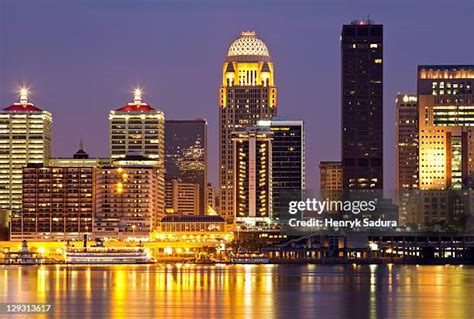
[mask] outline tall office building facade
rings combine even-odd
[[[418,177],[418,118],[418,106],[416,94],[398,94],[396,100],[396,150],[397,188],[397,192],[399,211],[399,225],[406,226],[418,224],[419,216],[419,210],[418,203],[420,194],[417,192],[419,180]]]
[[[51,155],[51,137],[52,117],[51,113],[40,109],[28,101],[28,89],[21,89],[19,102],[13,104],[0,111],[0,209],[4,210],[11,211],[13,216],[19,217],[21,211],[22,195],[22,169],[30,163],[43,164],[47,162]]]
[[[274,218],[288,211],[289,200],[301,200],[305,185],[305,147],[304,122],[300,120],[284,120],[275,118],[270,121],[258,121],[258,127],[266,128],[273,133],[272,138],[272,211]]]
[[[277,112],[277,90],[274,79],[274,68],[268,48],[263,41],[256,36],[255,32],[242,32],[239,37],[232,42],[228,49],[226,60],[223,65],[222,78],[222,84],[219,90],[219,156],[220,160],[219,175],[219,212],[229,224],[234,222],[234,166],[232,132],[243,130],[247,127],[256,125],[258,120],[270,120]]]
[[[109,116],[110,132],[110,158],[122,158],[131,153],[138,153],[141,155],[146,156],[157,161],[160,166],[164,165],[164,126],[165,120],[163,112],[154,108],[142,100],[142,93],[140,89],[136,89],[134,93],[134,101],[116,110],[110,112]]]
[[[194,120],[165,120],[165,182],[170,185],[174,179],[178,179],[185,184],[194,184],[198,186],[199,194],[199,208],[193,213],[198,214],[205,214],[207,209],[206,205],[207,193],[207,121],[203,119],[198,119]]]
[[[417,96],[413,94],[398,94],[396,100],[396,135],[397,173],[397,186],[399,190],[410,190],[418,188],[418,109]]]
[[[343,178],[343,189],[383,189],[383,25],[375,24],[369,20],[361,20],[342,26],[341,45],[342,83],[341,88],[342,118],[342,141],[341,145]]]
[[[424,65],[418,67],[418,79],[417,83],[419,123],[419,188],[423,190],[435,190],[473,188],[474,184],[473,174],[474,170],[474,128],[474,65]]]
[[[154,165],[154,174],[156,174],[156,181],[153,176],[153,184],[155,182],[158,199],[157,207],[152,220],[157,223],[156,217],[164,215],[165,187],[164,144],[165,140],[164,133],[165,120],[163,112],[144,102],[142,98],[142,92],[139,88],[134,91],[134,101],[114,111],[111,111],[109,116],[110,126],[110,158],[115,159],[130,158],[135,157],[139,159],[134,162],[133,160],[127,161],[132,165]],[[144,156],[152,161],[140,160],[140,156]],[[124,229],[129,229],[121,227],[120,231],[120,235]]]
[[[244,131],[235,132],[231,135],[234,143],[234,166],[233,170],[234,182],[234,215],[237,223],[244,223],[250,225],[256,225],[262,223],[270,223],[272,215],[272,133],[266,129],[249,128]]]

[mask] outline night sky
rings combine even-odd
[[[53,156],[70,156],[78,149],[79,139],[83,138],[86,151],[92,156],[108,156],[108,112],[132,101],[132,88],[138,85],[144,88],[146,102],[164,111],[167,119],[207,118],[209,125],[209,179],[217,184],[218,96],[222,67],[228,46],[241,30],[255,30],[268,46],[276,67],[276,81],[279,91],[278,115],[291,119],[304,119],[306,123],[306,165],[308,188],[316,188],[319,184],[319,160],[340,160],[340,33],[342,24],[370,15],[375,22],[384,24],[385,31],[384,52],[385,188],[395,188],[395,99],[397,92],[416,92],[416,65],[421,64],[474,64],[474,4],[473,0],[459,1],[420,0],[328,1],[257,1],[193,1],[189,0],[149,1],[46,1],[38,0],[24,1],[0,0],[0,103],[4,108],[16,100],[16,90],[21,83],[28,84],[33,92],[31,100],[37,106],[53,113]]]

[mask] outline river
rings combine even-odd
[[[474,318],[474,266],[335,265],[197,265],[177,264],[172,265],[54,266],[0,266],[0,303],[46,303],[52,305],[49,315],[39,315],[35,318],[182,318],[324,318],[328,317],[353,318]],[[17,314],[10,317],[19,318],[23,316]]]

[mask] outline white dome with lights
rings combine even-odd
[[[244,31],[246,32],[241,32],[240,36],[235,40],[231,44],[228,49],[227,58],[228,61],[249,61],[253,60],[260,61],[270,61],[270,54],[268,49],[265,43],[260,39],[256,37],[256,33],[252,31]]]

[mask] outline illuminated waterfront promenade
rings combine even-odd
[[[49,317],[62,318],[153,318],[201,318],[250,318],[257,317],[266,318],[289,317],[297,318],[334,317],[385,318],[394,317],[419,318],[472,318],[474,314],[472,303],[472,292],[474,288],[474,268],[470,266],[395,266],[390,265],[342,266],[309,265],[305,266],[275,265],[244,266],[232,265],[220,265],[212,266],[176,264],[178,265],[107,266],[0,266],[0,303],[10,302],[21,303],[51,303],[52,311]]]

